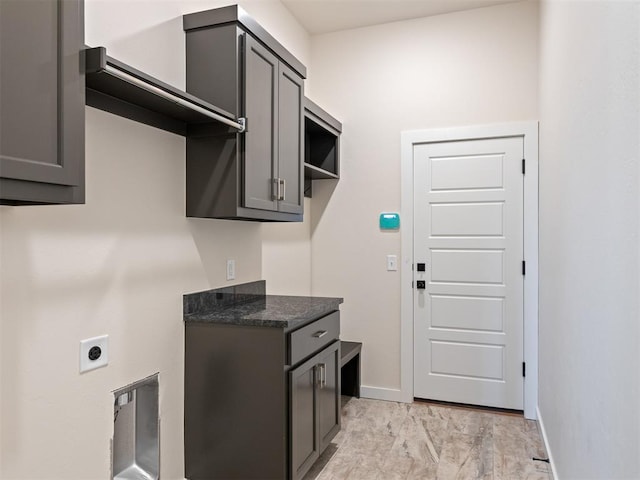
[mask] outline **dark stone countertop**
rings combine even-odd
[[[264,281],[261,281],[186,295],[184,297],[184,323],[204,323],[249,326],[272,327],[290,330],[303,325],[339,309],[339,305],[343,302],[343,298],[268,295],[264,295]]]

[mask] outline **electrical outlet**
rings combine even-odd
[[[397,263],[397,256],[395,255],[387,255],[387,271],[396,271],[398,270]]]
[[[104,335],[83,340],[80,343],[80,373],[81,373],[105,366],[108,364],[108,335]]]
[[[231,259],[227,259],[226,275],[226,279],[229,280],[234,280],[235,278],[235,260]]]

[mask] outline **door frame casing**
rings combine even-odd
[[[526,263],[526,274],[524,278],[524,309],[523,313],[524,359],[526,366],[526,375],[524,379],[524,416],[529,419],[536,419],[538,391],[538,121],[522,122],[422,130],[401,131],[401,216],[402,220],[401,239],[402,258],[401,279],[401,371],[400,393],[401,401],[409,403],[414,399],[414,355],[413,266],[414,209],[413,172],[414,161],[413,156],[414,145],[427,143],[511,137],[522,137],[524,142],[524,157],[526,161],[526,172],[524,176],[523,226],[524,232],[524,259]]]

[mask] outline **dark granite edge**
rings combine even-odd
[[[246,327],[246,326],[282,328],[286,328],[290,327],[291,323],[289,320],[273,320],[251,319],[243,318],[240,323],[237,319],[229,318],[214,318],[199,314],[189,314],[184,316],[184,322],[188,324],[209,324],[224,325]]]

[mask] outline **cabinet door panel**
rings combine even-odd
[[[277,155],[277,147],[274,134],[277,130],[278,66],[278,59],[257,42],[248,33],[245,37],[245,86],[244,109],[247,122],[247,130],[244,136],[243,174],[244,178],[243,207],[271,210],[277,210],[277,202],[274,195],[274,184],[273,180],[276,176],[274,166]]]
[[[321,378],[318,389],[318,413],[320,444],[320,452],[324,450],[339,431],[341,422],[340,381],[340,352],[339,347],[340,343],[339,340],[322,352],[319,361],[322,371]]]
[[[291,463],[291,480],[296,480],[303,477],[319,456],[319,448],[317,430],[316,401],[316,392],[315,388],[316,378],[316,356],[290,372],[290,420],[291,436],[290,441]]]
[[[303,213],[303,102],[304,98],[303,81],[296,73],[285,65],[281,63],[279,67],[278,128],[278,177],[284,181],[285,198],[279,202],[278,209],[283,212],[292,213]]]
[[[41,1],[1,0],[0,5],[0,156],[0,177],[14,181],[42,182],[51,185],[81,187],[84,182],[84,84],[80,58],[83,42],[83,10],[81,1]],[[15,200],[30,200],[29,197]]]

